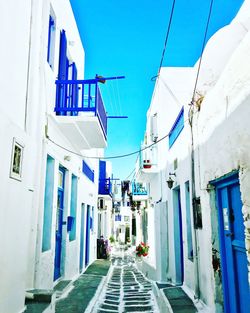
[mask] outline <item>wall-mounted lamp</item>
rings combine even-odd
[[[172,176],[176,176],[176,174],[174,173],[169,173],[169,177],[167,181],[166,180],[169,189],[172,189],[174,181],[171,177]]]

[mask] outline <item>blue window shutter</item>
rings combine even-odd
[[[170,149],[180,134],[184,127],[184,108],[183,106],[177,117],[169,133],[169,147]]]
[[[67,48],[67,42],[66,35],[64,30],[62,30],[60,36],[60,44],[59,61],[58,76],[58,80],[67,80],[68,76],[68,69]],[[67,104],[67,85],[65,84],[58,84],[57,86],[56,101],[57,115],[66,115],[65,111],[61,110],[63,111],[57,110],[61,108],[66,110]]]
[[[60,40],[60,50],[59,61],[58,78],[60,80],[66,80],[67,78],[67,43],[66,34],[64,30],[61,31]]]

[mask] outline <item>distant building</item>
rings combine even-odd
[[[59,280],[76,278],[96,257],[96,243],[98,227],[98,211],[97,207],[99,176],[99,160],[90,157],[103,157],[103,150],[107,144],[107,118],[98,84],[98,78],[84,82],[84,52],[69,0],[38,1],[26,0],[21,3],[13,3],[6,2],[1,7],[1,21],[11,20],[7,27],[1,27],[2,40],[5,44],[0,53],[2,57],[0,118],[1,124],[0,140],[3,153],[1,155],[1,183],[0,230],[1,246],[0,312],[7,313],[23,312],[25,307],[25,294],[28,289],[52,289]]]
[[[114,230],[113,215],[113,201],[112,203],[114,188],[115,184],[112,178],[112,173],[111,162],[102,160],[99,160],[99,175],[98,198],[98,237],[99,239],[102,235],[105,239],[109,239],[111,235],[113,235]]]
[[[250,1],[245,1],[240,11],[231,24],[221,29],[209,40],[203,55],[200,74],[194,100],[191,104],[199,62],[192,68],[161,68],[160,74],[148,112],[145,136],[142,146],[143,150],[136,166],[136,181],[148,183],[149,198],[148,213],[148,243],[150,247],[149,256],[143,259],[142,268],[153,279],[170,283],[174,285],[181,285],[194,300],[198,299],[210,312],[245,313],[250,312],[250,294],[249,290],[250,278],[250,236],[250,199],[249,195],[250,181],[250,128],[248,120],[250,113]]]

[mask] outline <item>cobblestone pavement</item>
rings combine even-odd
[[[112,312],[116,313],[135,312],[139,312],[158,313],[159,311],[153,294],[151,282],[138,270],[136,266],[135,260],[129,252],[117,249],[112,255],[112,265],[107,282],[92,311],[92,313],[104,313]]]

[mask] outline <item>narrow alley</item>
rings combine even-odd
[[[136,258],[133,248],[118,246],[113,247],[110,260],[101,260],[95,262],[74,282],[67,282],[69,288],[65,288],[63,292],[59,294],[55,307],[55,313],[106,313],[110,312],[117,313],[137,312],[158,313],[187,313],[204,312],[197,309],[192,301],[182,289],[183,288],[164,283],[160,284],[146,278],[144,274],[140,271],[138,266],[143,260]],[[31,311],[26,313],[38,313],[38,310]]]
[[[115,312],[119,313],[128,312],[158,312],[157,304],[152,289],[152,283],[137,269],[134,258],[127,252],[122,249],[117,248],[112,257],[112,267],[107,282],[92,311],[94,313]]]
[[[0,313],[250,313],[250,29],[250,0],[160,0],[156,1],[46,0],[26,0],[12,1],[0,0],[1,65],[0,82],[0,179]]]

